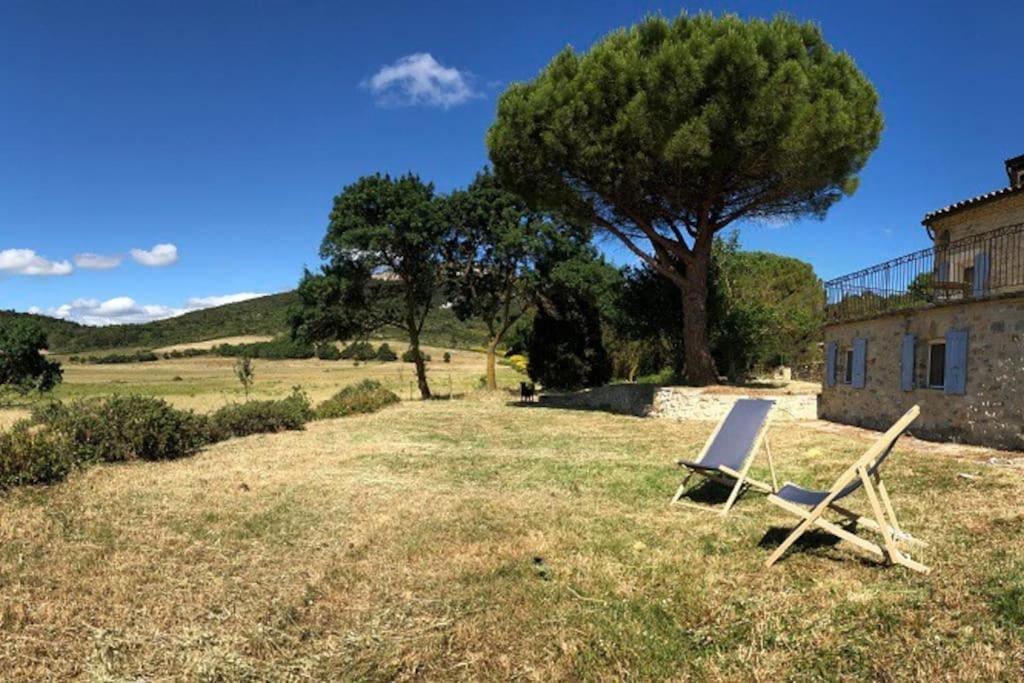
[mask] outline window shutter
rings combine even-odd
[[[937,272],[938,276],[937,278],[939,282],[949,282],[949,277],[950,265],[948,261],[944,261],[938,264]]]
[[[857,389],[864,388],[866,381],[866,351],[867,339],[862,337],[854,338],[853,345],[853,358],[852,381],[852,386]]]
[[[945,353],[945,380],[944,393],[951,395],[964,395],[966,391],[966,374],[967,364],[968,330],[949,330],[945,337],[946,342]]]
[[[975,255],[974,260],[973,280],[972,284],[974,297],[981,297],[987,295],[991,261],[990,256],[987,252],[982,252]]]
[[[826,386],[831,387],[835,386],[836,380],[836,374],[838,351],[838,346],[836,342],[832,341],[826,345],[826,373],[825,380]]]
[[[901,351],[901,389],[904,391],[910,391],[914,389],[916,336],[911,334],[905,334],[903,337]]]

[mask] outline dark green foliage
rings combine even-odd
[[[270,341],[235,345],[223,344],[214,347],[213,353],[220,356],[231,357],[246,357],[258,359],[276,360],[291,359],[308,359],[314,357],[315,351],[314,346],[293,339],[287,335],[281,335]]]
[[[334,361],[339,360],[343,358],[342,352],[338,350],[337,346],[333,343],[320,343],[315,348],[316,356],[319,360]]]
[[[390,362],[398,360],[398,356],[391,348],[388,343],[384,342],[379,347],[375,355],[375,359],[382,362]]]
[[[527,371],[531,379],[547,388],[571,389],[604,385],[612,377],[612,365],[603,340],[603,320],[614,314],[615,292],[621,287],[621,277],[618,271],[603,259],[592,246],[566,240],[537,261],[536,311],[526,342],[526,351],[529,358]]]
[[[365,337],[391,326],[404,331],[412,348],[418,348],[426,319],[434,307],[434,300],[440,281],[442,245],[446,229],[432,185],[411,174],[395,178],[378,175],[362,177],[335,197],[326,236],[321,245],[320,255],[326,262],[318,274],[305,270],[298,289],[300,303],[291,312],[292,333],[310,343]],[[417,362],[416,373],[422,398],[430,398],[430,391],[422,362]]]
[[[446,363],[450,363],[452,358],[452,354],[451,353],[446,351],[443,355],[443,362]]]
[[[300,430],[314,416],[308,399],[300,390],[295,390],[290,397],[280,400],[262,400],[224,406],[209,416],[210,431],[212,440],[220,440],[260,433],[274,433],[289,430]]]
[[[525,197],[531,207],[556,212],[574,224],[592,225],[615,236],[646,264],[673,281],[686,301],[686,374],[693,383],[715,382],[716,374],[708,343],[707,286],[714,235],[738,219],[824,215],[831,205],[857,188],[858,174],[879,142],[882,125],[877,93],[847,54],[835,51],[823,40],[819,27],[781,16],[769,21],[684,14],[673,20],[653,16],[629,29],[609,34],[583,55],[567,47],[531,82],[514,84],[500,97],[496,121],[486,136],[491,160],[503,185]]]
[[[417,353],[411,348],[403,352],[400,359],[404,362],[411,363],[416,361]],[[421,351],[417,352],[425,363],[431,361],[431,356],[427,353]]]
[[[98,356],[72,357],[72,362],[78,362],[88,364],[121,364],[151,362],[161,359],[152,351],[145,350],[132,353],[116,353]]]
[[[50,483],[62,480],[74,468],[75,464],[65,436],[48,429],[34,426],[29,421],[20,421],[9,431],[0,433],[0,490],[13,486]]]
[[[340,353],[341,359],[365,361],[373,360],[377,358],[377,353],[372,344],[365,341],[356,341],[346,346]]]
[[[737,236],[733,234],[727,239],[716,239],[709,283],[710,343],[716,365],[735,381],[753,372],[781,365],[805,362],[816,354],[823,317],[824,290],[811,265],[795,259],[764,252],[741,252]],[[684,338],[681,321],[685,314],[681,297],[671,281],[649,267],[626,268],[612,323],[617,341],[613,348],[617,366],[622,376],[655,373],[670,367],[677,382],[682,375]]]
[[[190,358],[209,355],[213,352],[209,349],[187,348],[187,349],[167,351],[163,355],[164,360],[173,359],[177,359]]]
[[[47,350],[47,339],[43,328],[31,320],[15,319],[11,321],[5,320],[0,327],[0,390],[8,389],[21,393],[32,391],[48,391],[62,380],[62,371],[59,363],[47,359],[40,351]]]
[[[357,384],[345,387],[329,399],[320,404],[316,409],[315,418],[322,419],[336,418],[355,414],[375,412],[389,405],[397,403],[401,400],[396,394],[383,386],[380,382],[373,380],[365,380]]]
[[[205,419],[191,412],[175,409],[163,400],[139,395],[112,396],[102,400],[80,401],[64,404],[57,401],[35,409],[32,418],[34,422],[63,437],[71,461],[77,463],[125,461],[135,459],[156,460],[177,458],[191,454],[208,442],[208,434]]]
[[[599,309],[593,301],[569,289],[549,293],[535,315],[528,350],[528,374],[530,379],[550,389],[573,389],[601,386],[612,378],[612,364],[603,343]]]

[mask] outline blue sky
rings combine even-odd
[[[1003,1],[962,3],[714,2],[676,4],[613,2],[422,3],[254,2],[56,2],[0,0],[0,308],[37,309],[95,323],[147,319],[254,293],[293,288],[304,264],[315,265],[332,198],[341,187],[366,173],[415,171],[444,191],[465,185],[486,161],[484,134],[493,117],[496,97],[508,83],[532,77],[566,44],[583,50],[604,34],[653,12],[733,11],[744,16],[770,16],[779,11],[819,23],[831,44],[850,53],[879,90],[886,126],[881,145],[867,165],[858,194],[839,203],[825,219],[781,227],[741,226],[744,247],[769,250],[807,260],[826,279],[927,245],[920,221],[926,211],[1006,184],[1001,160],[1024,153],[1024,80],[1020,39],[1024,4]],[[409,76],[436,76],[409,104]],[[630,260],[612,241],[603,248],[616,263]]]

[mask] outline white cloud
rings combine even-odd
[[[242,292],[239,293],[220,296],[198,297],[189,298],[187,304],[190,309],[199,309],[219,306],[231,303],[235,303],[264,296],[267,294],[262,293]]]
[[[471,74],[451,67],[443,67],[430,53],[416,53],[401,58],[394,63],[381,68],[366,84],[382,106],[408,106],[417,105],[438,106],[446,109],[466,102],[480,95],[471,86]]]
[[[47,315],[88,325],[100,326],[116,324],[141,323],[174,317],[193,311],[263,296],[264,294],[246,292],[221,296],[195,297],[189,299],[184,307],[173,307],[157,304],[139,304],[132,297],[123,296],[101,301],[94,299],[77,299],[70,303],[44,310],[34,306],[30,308],[29,312]]]
[[[174,264],[178,259],[178,251],[176,246],[172,244],[157,244],[151,250],[137,249],[131,249],[130,252],[133,260],[142,265],[152,267],[161,267]]]
[[[75,255],[73,258],[75,264],[78,268],[88,270],[104,270],[116,268],[120,265],[123,259],[121,255],[106,256],[88,252]]]
[[[71,264],[68,260],[58,261],[52,261],[38,254],[30,249],[8,249],[0,251],[0,274],[27,275],[31,276],[44,275],[69,275],[73,269]]]

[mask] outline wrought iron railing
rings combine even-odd
[[[912,253],[826,282],[826,319],[831,322],[855,319],[942,303],[980,299],[1013,292],[1024,292],[1024,224],[1014,224]]]

